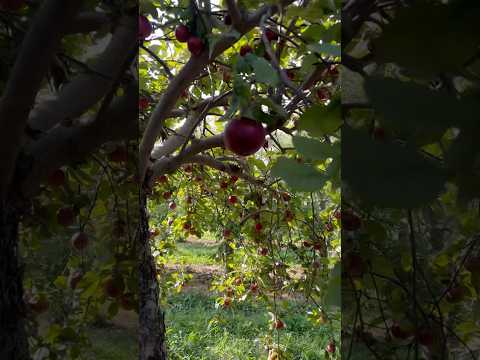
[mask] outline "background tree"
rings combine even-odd
[[[479,39],[475,35],[474,27],[479,15],[479,6],[467,1],[377,2],[352,1],[344,4],[342,23],[343,62],[346,66],[343,84],[344,125],[342,133],[344,194],[342,208],[343,250],[342,307],[345,358],[403,359],[408,358],[449,359],[474,359],[479,357],[478,296],[478,175],[478,144],[473,139],[478,136],[478,51]]]
[[[84,333],[85,327],[106,300],[117,305],[136,300],[135,265],[128,264],[127,259],[136,258],[134,237],[138,215],[138,189],[131,175],[135,173],[136,145],[129,140],[136,140],[138,133],[138,89],[134,64],[137,51],[137,14],[135,2],[79,1],[0,1],[1,72],[0,87],[0,170],[0,359],[57,358],[78,358],[87,341]],[[50,313],[47,335],[38,333],[37,315],[48,309]],[[108,241],[115,228],[117,241]],[[41,262],[47,252],[50,263]],[[55,253],[55,248],[65,251]]]
[[[140,146],[140,174],[145,177],[144,190],[152,199],[150,223],[159,226],[155,243],[144,242],[144,264],[151,264],[142,271],[140,320],[142,335],[141,356],[162,359],[166,357],[164,326],[154,327],[163,320],[164,314],[158,306],[159,287],[152,249],[159,262],[168,251],[167,244],[190,233],[200,236],[208,230],[224,241],[224,262],[227,272],[217,283],[217,289],[226,295],[218,299],[220,306],[230,306],[233,300],[229,288],[238,282],[236,299],[250,292],[257,280],[262,282],[262,294],[303,290],[317,311],[312,318],[322,318],[322,309],[334,310],[339,277],[337,264],[340,243],[336,233],[338,222],[334,215],[338,201],[340,105],[338,87],[338,73],[340,29],[338,3],[318,1],[285,1],[274,4],[243,1],[210,2],[174,1],[160,4],[142,0],[140,21],[145,30],[140,56],[141,118],[145,128]],[[282,260],[287,250],[295,253],[307,276],[297,283],[286,273]],[[277,312],[273,311],[272,326],[278,331],[283,327]],[[278,356],[278,342],[272,341],[270,359]],[[326,355],[335,353],[334,331]],[[248,269],[243,273],[238,270],[242,263]],[[289,285],[278,287],[284,279]],[[339,315],[333,311],[332,319]]]

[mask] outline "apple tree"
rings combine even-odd
[[[343,9],[342,32],[344,51],[342,58],[345,69],[342,84],[343,88],[344,124],[342,131],[343,168],[342,209],[343,252],[342,303],[344,355],[349,359],[375,359],[414,358],[445,359],[449,358],[478,359],[479,303],[479,222],[478,218],[479,180],[479,148],[478,144],[479,78],[478,37],[475,29],[480,12],[478,5],[467,1],[448,1],[412,2],[388,1],[375,3],[352,1]]]
[[[137,14],[136,2],[47,0],[43,1],[1,1],[0,6],[0,41],[2,54],[0,58],[0,232],[0,359],[77,359],[89,343],[85,328],[105,306],[112,316],[120,307],[134,309],[138,300],[138,284],[136,234],[139,219],[138,182],[134,176],[136,172],[138,125],[138,84],[135,63],[138,51]]]
[[[140,309],[141,353],[156,359],[166,359],[165,326],[161,300],[174,284],[181,286],[182,274],[174,274],[176,281],[171,282],[163,267],[166,255],[172,252],[178,239],[192,234],[200,237],[207,232],[223,243],[221,255],[224,272],[214,282],[219,307],[231,307],[248,297],[256,297],[272,315],[271,330],[265,341],[270,350],[269,359],[286,358],[293,355],[281,346],[281,331],[287,326],[277,305],[283,295],[302,293],[308,301],[312,322],[330,328],[331,340],[325,344],[325,355],[335,359],[339,335],[334,329],[339,322],[339,241],[340,212],[339,206],[340,132],[341,119],[339,86],[340,28],[339,2],[331,1],[184,1],[141,1],[139,23],[144,38],[139,57],[141,125],[143,130],[139,159],[145,202],[149,199],[148,212],[143,215],[144,235],[144,268],[141,272],[140,289],[142,302]],[[288,264],[289,255],[295,266]]]

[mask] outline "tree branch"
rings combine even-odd
[[[97,12],[85,12],[79,14],[74,18],[72,22],[67,25],[66,34],[91,33],[89,32],[97,31],[104,26],[108,24],[111,20],[109,16],[105,13]]]
[[[4,202],[15,167],[16,159],[19,152],[23,133],[30,110],[33,106],[37,94],[49,67],[52,58],[60,43],[62,35],[81,5],[82,1],[74,0],[47,0],[42,5],[22,44],[20,51],[5,89],[0,105],[0,205]]]

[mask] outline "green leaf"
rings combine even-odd
[[[327,43],[318,44],[316,43],[312,43],[307,45],[307,48],[314,52],[335,57],[340,57],[341,55],[341,49],[340,45],[333,44]]]
[[[339,155],[339,150],[338,145],[332,145],[315,139],[299,136],[293,136],[293,143],[295,147],[300,154],[307,159],[313,160],[317,160],[322,161],[328,158],[333,158]]]
[[[55,279],[54,284],[55,286],[60,289],[66,289],[67,287],[67,278],[64,276],[59,276]]]
[[[276,177],[280,177],[289,185],[292,190],[300,192],[310,192],[319,190],[325,185],[326,177],[311,165],[301,164],[295,160],[283,157],[278,159],[274,166],[272,168],[272,176]]]
[[[333,102],[327,106],[319,104],[313,106],[306,110],[299,120],[299,129],[307,131],[311,136],[318,137],[334,133],[340,126],[342,122],[341,117],[341,108],[339,102]]]
[[[279,83],[279,75],[272,66],[266,59],[256,56],[252,54],[249,54],[245,56],[246,61],[251,65],[254,71],[256,80],[259,82],[267,84],[271,86],[277,86]]]
[[[411,147],[405,147],[395,144],[373,141],[366,133],[343,126],[342,131],[342,176],[346,183],[349,184],[354,193],[366,202],[380,206],[391,208],[415,208],[431,202],[443,191],[447,178],[444,170],[434,163],[423,156]]]

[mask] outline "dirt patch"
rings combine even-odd
[[[174,264],[170,264],[165,267],[166,272],[183,272],[192,275],[192,277],[185,285],[183,289],[185,291],[194,290],[204,292],[209,292],[210,287],[212,279],[216,276],[221,275],[222,271],[221,267],[217,265],[208,265],[190,264],[186,265]]]
[[[216,240],[212,239],[200,239],[195,236],[190,236],[184,241],[187,243],[193,244],[196,245],[200,245],[208,247],[214,247],[219,245],[219,244]]]

